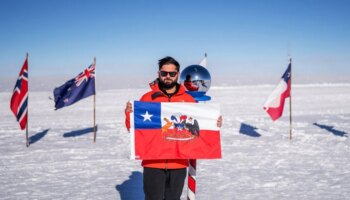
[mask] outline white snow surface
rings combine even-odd
[[[283,117],[274,123],[263,110],[263,104],[275,86],[244,86],[212,87],[208,94],[212,97],[212,102],[220,102],[223,121],[221,136],[223,158],[215,160],[197,160],[197,200],[214,200],[218,199],[229,200],[268,200],[292,199],[299,200],[334,200],[350,198],[350,84],[326,85],[312,85],[297,85],[292,87],[293,119],[293,139],[289,140],[289,103],[287,99]],[[142,182],[142,168],[139,161],[129,160],[129,134],[124,127],[124,107],[128,100],[136,100],[149,89],[144,89],[121,89],[97,91],[96,106],[98,130],[96,143],[93,143],[93,134],[91,130],[93,123],[93,98],[89,97],[71,106],[55,111],[53,101],[48,98],[53,92],[31,92],[29,98],[29,135],[32,141],[28,149],[25,144],[25,131],[19,130],[19,126],[9,108],[11,92],[0,92],[0,199],[123,199],[143,199]],[[187,185],[183,192],[182,199],[186,199]]]

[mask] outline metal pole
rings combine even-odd
[[[29,139],[28,134],[29,130],[28,129],[29,113],[29,68],[28,57],[29,55],[27,51],[26,55],[26,59],[28,71],[27,72],[28,75],[27,80],[27,84],[28,88],[27,89],[27,95],[28,101],[26,115],[27,119],[26,124],[26,146],[29,147]]]
[[[29,147],[29,143],[28,130],[28,111],[27,113],[27,117],[26,130],[26,147]]]
[[[96,143],[96,105],[95,107],[96,103],[96,95],[94,95],[94,120],[93,124],[94,134],[94,143]]]
[[[94,106],[93,113],[94,116],[93,119],[94,117],[93,121],[94,137],[94,143],[96,143],[96,87],[95,88],[94,101],[94,103],[93,108]],[[95,73],[95,86],[96,86],[96,57],[94,57],[94,61]]]
[[[292,66],[291,62],[292,60],[291,57],[289,61],[290,63],[291,68],[290,71],[290,95],[289,100],[290,116],[290,141],[292,138]]]
[[[195,200],[196,186],[196,159],[191,159],[190,161],[189,159],[189,163],[188,180],[188,187],[187,200]]]

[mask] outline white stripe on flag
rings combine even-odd
[[[20,124],[23,119],[27,114],[27,109],[28,111],[27,106],[26,108],[21,116],[22,117],[20,117],[18,122],[19,122]]]
[[[284,80],[282,79],[277,86],[273,91],[269,97],[268,98],[265,104],[264,103],[265,110],[268,110],[270,108],[276,108],[280,106],[281,96],[288,88],[288,86]]]
[[[22,73],[21,78],[27,81],[28,81],[27,77],[25,75],[24,77],[24,73],[28,73],[27,70],[24,70],[23,74]]]
[[[130,144],[130,159],[135,160],[135,144],[134,127],[134,114],[132,113],[130,113],[130,141],[131,141]],[[134,108],[134,101],[131,101],[132,105],[133,110]]]
[[[28,92],[27,91],[24,97],[23,97],[21,102],[20,103],[18,107],[16,115],[17,113],[17,116],[19,112],[22,107],[23,103],[27,100],[28,96]],[[28,103],[27,101],[27,105],[28,107]]]
[[[199,124],[200,129],[203,130],[220,130],[216,123],[217,120],[220,115],[220,105],[215,103],[208,103],[204,104],[194,103],[187,103],[177,102],[175,103],[162,103],[161,112],[161,116],[162,120],[164,117],[170,117],[175,114],[182,114],[197,120]],[[166,124],[167,123],[163,120],[162,121],[162,126]]]

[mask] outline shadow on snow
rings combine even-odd
[[[121,185],[116,185],[115,189],[119,192],[121,200],[135,200],[144,199],[143,186],[143,178],[142,173],[137,171],[133,171],[128,180],[124,181]]]
[[[260,137],[261,135],[257,132],[255,131],[257,128],[245,123],[241,123],[240,129],[239,132],[245,135],[253,137]]]
[[[29,139],[29,145],[33,144],[40,140],[41,139],[48,133],[49,129],[47,129],[41,132],[36,133],[36,134],[31,136]]]
[[[346,132],[342,131],[341,131],[334,129],[334,126],[331,126],[319,124],[316,122],[317,123],[313,123],[313,125],[317,126],[322,129],[324,129],[328,131],[337,136],[346,137],[348,137]]]
[[[93,132],[94,132],[94,127],[90,127],[88,128],[82,129],[69,132],[63,134],[63,137],[75,137],[87,134]],[[96,133],[98,129],[98,128],[97,124],[96,127]]]

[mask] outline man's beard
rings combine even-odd
[[[174,81],[171,80],[171,82],[164,82],[163,80],[159,79],[159,84],[160,88],[162,88],[166,90],[171,89],[177,85],[177,81],[176,80]]]

